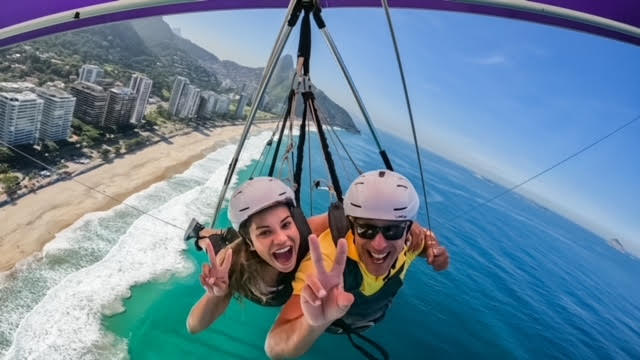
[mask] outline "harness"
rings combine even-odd
[[[361,333],[378,323],[383,319],[395,296],[403,284],[402,273],[407,263],[402,264],[400,269],[386,279],[384,284],[380,290],[370,296],[363,294],[360,290],[363,280],[362,273],[357,262],[352,259],[347,258],[343,276],[344,290],[354,295],[355,300],[345,315],[331,324],[325,331],[332,334],[341,334],[346,335],[353,346],[369,360],[377,360],[376,356],[354,341],[354,336],[369,344],[379,352],[383,359],[389,359],[389,354],[381,345]],[[337,246],[337,240],[346,236],[350,228],[342,203],[335,201],[330,205],[328,214],[329,226],[333,241]]]

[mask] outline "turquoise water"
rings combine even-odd
[[[456,214],[501,191],[502,187],[435,155],[425,152],[433,227],[451,253],[452,263],[448,272],[436,274],[420,259],[411,267],[405,285],[395,301],[385,321],[368,333],[385,346],[393,358],[570,358],[580,359],[599,358],[631,359],[640,357],[640,333],[636,325],[640,320],[640,293],[634,285],[634,274],[640,273],[640,261],[611,248],[599,237],[517,194],[510,194],[454,223],[446,222]],[[227,313],[205,332],[194,336],[187,333],[184,326],[189,309],[203,293],[196,272],[186,277],[174,278],[167,282],[148,284],[133,289],[131,298],[124,303],[127,311],[104,321],[106,328],[128,341],[128,351],[133,359],[173,359],[181,357],[210,356],[221,359],[247,359],[264,358],[263,345],[265,336],[279,310],[259,307],[249,302],[233,302]],[[344,337],[324,335],[304,358],[313,359],[360,357]],[[410,145],[388,136],[385,140],[397,169],[419,184]],[[356,161],[365,169],[379,168],[378,159],[368,156],[373,150],[365,138],[344,134]],[[327,194],[314,191],[314,206],[316,214],[327,206]],[[188,257],[199,264],[206,260],[204,255],[189,248]],[[322,164],[315,164],[313,171],[323,172]],[[249,175],[248,169],[241,173],[241,179]]]
[[[510,194],[454,222],[449,221],[457,214],[504,190],[501,186],[451,162],[425,151],[432,228],[450,251],[452,262],[448,271],[436,274],[419,258],[410,269],[407,280],[384,321],[367,333],[386,347],[393,358],[511,358],[640,359],[640,292],[635,278],[640,271],[640,261],[607,245],[603,239],[518,194]],[[107,358],[166,359],[209,357],[220,359],[264,358],[263,341],[279,309],[259,307],[249,301],[233,302],[226,313],[211,327],[197,336],[186,333],[186,314],[204,292],[198,282],[199,266],[207,257],[182,243],[182,231],[119,206],[105,213],[91,214],[60,234],[45,250],[44,259],[33,258],[0,279],[0,357],[44,359],[103,359]],[[225,147],[207,157],[183,174],[126,200],[173,224],[186,224],[192,216],[204,222],[211,217],[233,147]],[[411,144],[387,135],[383,140],[397,170],[408,176],[416,185],[420,184]],[[311,359],[361,358],[344,337],[324,335],[304,358]],[[341,134],[356,161],[365,170],[382,167],[367,136]],[[240,165],[239,179],[248,178],[269,134],[250,139]],[[323,212],[329,200],[325,190],[307,191],[308,172],[303,173],[303,209],[308,213],[313,202],[313,213]],[[345,190],[356,173],[344,158],[334,152]],[[313,178],[326,178],[315,138]]]

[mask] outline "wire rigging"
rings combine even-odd
[[[342,169],[343,173],[346,174],[348,173],[347,166],[345,165],[345,161],[342,156],[339,155],[335,155],[338,159]],[[328,138],[330,142],[334,149],[338,150],[338,148],[336,144],[336,140],[334,140],[334,136],[332,136],[333,132],[329,131],[329,135]],[[325,127],[331,128],[327,126],[326,125],[326,121],[325,123]],[[321,121],[322,123],[322,118]]]
[[[261,169],[256,173],[262,176],[264,167],[266,163],[266,159],[273,143],[273,141],[282,121],[283,121],[284,117],[284,109],[281,114],[278,118],[276,125],[273,130],[271,136],[263,148],[262,152],[251,173],[250,178],[253,178],[254,175],[259,164]],[[264,155],[264,160],[263,158]]]
[[[419,169],[425,204],[428,229],[432,229],[430,220],[429,203],[428,204],[427,190],[422,163],[415,127],[413,115],[410,100],[403,68],[398,46],[387,0],[382,0],[382,4],[384,8],[387,20],[389,26],[389,30],[393,43],[397,62],[403,87],[405,100],[407,106],[416,153],[418,161]]]
[[[625,128],[640,120],[640,113],[639,115],[589,144],[581,148],[577,151],[534,175],[494,196],[468,209],[446,221],[446,223],[451,223],[464,217],[478,208],[486,205],[526,184],[565,163],[597,145]]]
[[[327,125],[330,130],[341,145],[342,149],[356,170],[358,175],[362,174],[363,172],[352,157],[351,155],[337,133],[334,126],[330,124],[325,119],[325,125]],[[326,116],[323,115],[323,118],[326,119]]]

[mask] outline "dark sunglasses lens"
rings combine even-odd
[[[359,224],[355,223],[355,229],[358,236],[364,239],[370,240],[374,239],[378,232],[382,232],[383,237],[388,240],[397,240],[401,238],[404,234],[406,228],[405,224],[390,225],[382,227],[377,226],[368,224]]]
[[[364,224],[356,224],[355,228],[356,230],[357,235],[362,238],[365,239],[369,240],[374,239],[378,232],[378,227],[372,225]]]
[[[397,240],[401,238],[404,234],[405,230],[405,225],[403,224],[399,224],[401,225],[392,225],[386,226],[381,228],[382,234],[387,240]]]

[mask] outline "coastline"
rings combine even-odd
[[[40,251],[59,232],[72,224],[87,213],[107,210],[121,203],[78,183],[85,184],[121,201],[153,184],[167,179],[186,170],[195,162],[203,158],[211,152],[238,139],[243,129],[243,125],[234,125],[205,130],[195,130],[183,135],[172,137],[168,142],[160,142],[117,158],[112,161],[67,181],[60,181],[21,198],[14,203],[0,207],[0,218],[3,224],[0,230],[0,272],[8,271],[22,260]],[[276,124],[263,122],[254,124],[252,133],[269,130]]]

